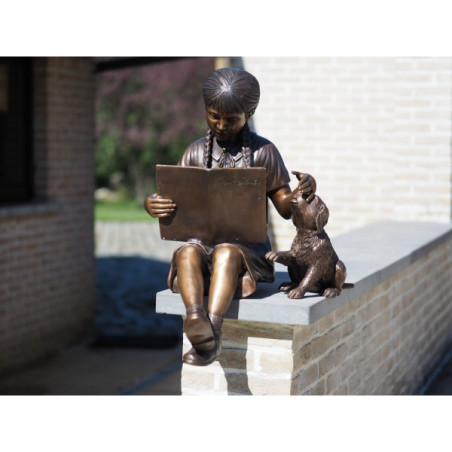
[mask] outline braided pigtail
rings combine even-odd
[[[250,147],[250,129],[248,123],[246,123],[243,128],[242,131],[242,154],[245,164],[246,167],[253,167],[254,165],[253,152],[251,148]]]
[[[213,140],[214,134],[210,131],[212,130],[208,129],[206,134],[204,146],[203,161],[203,163],[206,168],[210,168],[211,167],[212,159],[212,150]]]

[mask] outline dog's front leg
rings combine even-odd
[[[303,298],[306,292],[310,291],[316,285],[318,277],[316,275],[316,271],[314,267],[310,267],[304,277],[300,282],[297,287],[291,290],[288,294],[288,298],[294,299]]]
[[[288,266],[291,262],[293,258],[291,253],[290,251],[280,252],[270,251],[266,253],[265,258],[273,262],[278,262],[286,266]]]

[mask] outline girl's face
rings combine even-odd
[[[249,118],[245,113],[222,113],[211,107],[206,107],[206,117],[208,126],[215,135],[217,141],[228,142],[234,142]]]

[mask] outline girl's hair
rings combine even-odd
[[[206,108],[211,107],[223,113],[244,113],[249,117],[254,113],[258,105],[260,97],[260,87],[256,78],[251,74],[243,70],[232,68],[222,68],[211,73],[203,85],[202,92]],[[254,165],[253,158],[253,152],[249,146],[250,142],[250,130],[247,122],[241,131],[242,143],[242,153],[245,166],[250,167]],[[211,154],[214,135],[210,129],[207,131],[204,149],[204,164],[208,169],[211,165]]]
[[[258,105],[260,97],[260,87],[256,78],[251,74],[243,70],[232,68],[222,68],[211,73],[204,84],[202,90],[205,106],[214,108],[224,113],[244,113],[248,115],[253,114]]]

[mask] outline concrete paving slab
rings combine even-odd
[[[0,395],[136,395],[180,395],[181,391],[180,382],[180,376],[182,344],[170,349],[156,349],[116,348],[93,347],[85,344],[68,348],[35,363],[22,370],[0,378]]]

